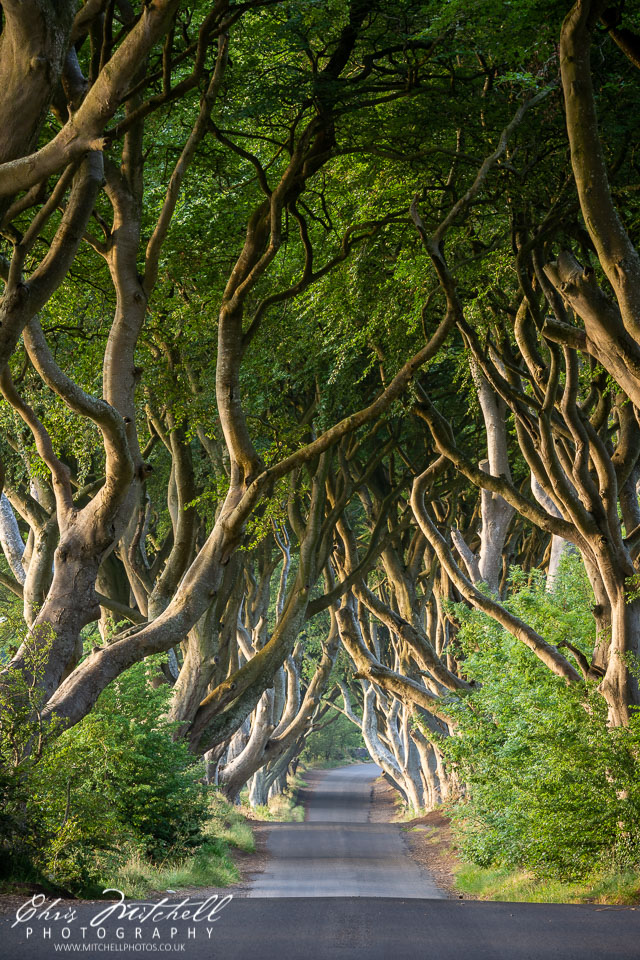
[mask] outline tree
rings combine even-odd
[[[4,488],[0,509],[3,592],[24,613],[23,639],[2,672],[2,696],[18,709],[26,686],[37,691],[30,720],[55,734],[89,716],[102,692],[134,665],[160,653],[148,683],[170,685],[174,729],[233,800],[248,782],[254,802],[265,802],[315,729],[342,710],[410,806],[429,806],[465,788],[452,764],[465,707],[486,680],[467,669],[462,608],[479,611],[513,637],[579,700],[597,682],[613,726],[630,727],[637,706],[639,473],[638,366],[635,156],[627,149],[629,114],[638,105],[635,19],[594,2],[576,2],[562,22],[556,3],[499,6],[508,29],[499,30],[495,4],[413,2],[228,2],[104,7],[89,1],[78,11],[36,9],[38,30],[20,47],[27,9],[7,7],[0,43],[21,62],[37,48],[48,70],[32,69],[29,108],[8,114],[9,154],[0,157],[4,285],[0,334]],[[567,554],[580,556],[595,596],[593,648],[557,636],[512,600],[512,567],[545,570],[547,593],[554,596]]]

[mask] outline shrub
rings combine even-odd
[[[458,605],[454,611],[460,625],[458,640],[465,655],[465,674],[479,683],[474,692],[456,706],[457,734],[442,744],[448,762],[455,766],[462,781],[468,785],[467,796],[454,812],[463,854],[480,866],[523,866],[539,876],[574,878],[584,876],[600,863],[614,859],[622,865],[638,862],[637,838],[640,834],[640,716],[635,715],[629,728],[609,729],[605,702],[593,684],[569,686],[543,666],[535,655],[488,617]],[[567,639],[587,654],[594,648],[594,627],[589,586],[578,558],[566,557],[557,590],[546,594],[542,578],[515,570],[512,576],[508,607],[555,645]]]
[[[71,892],[94,892],[104,884],[102,853],[137,850],[154,862],[186,853],[202,842],[202,829],[208,815],[202,765],[194,759],[183,741],[173,739],[174,725],[165,717],[170,691],[166,685],[153,690],[148,681],[154,663],[146,662],[134,666],[111,685],[100,697],[95,708],[81,723],[46,743],[38,763],[35,758],[10,765],[10,729],[5,730],[3,766],[0,788],[5,794],[4,817],[14,824],[6,850],[11,860],[4,873],[18,879],[37,879]],[[28,771],[29,794],[24,790]]]

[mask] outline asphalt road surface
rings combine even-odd
[[[225,903],[195,892],[188,897],[167,894],[168,904],[127,904],[86,903],[50,908],[47,916],[23,913],[19,923],[14,913],[0,919],[0,960],[49,960],[62,955],[174,956],[197,960],[640,960],[640,909],[589,905],[515,904],[443,899],[427,877],[405,857],[401,835],[393,825],[367,823],[371,781],[378,771],[372,764],[327,773],[313,793],[307,823],[274,825],[269,838],[272,860],[262,877],[257,878],[249,899],[233,899]],[[405,882],[407,893],[397,893]],[[380,894],[386,878],[387,892]],[[400,870],[409,871],[404,881]]]
[[[0,925],[0,957],[4,960],[51,960],[60,956],[147,956],[182,957],[188,960],[637,960],[640,956],[640,909],[546,904],[515,904],[472,901],[368,898],[305,898],[236,899],[219,912],[217,921],[161,920],[155,914],[149,919],[124,919],[117,915],[92,926],[104,904],[80,904],[72,922],[35,920],[11,928],[12,916]],[[201,898],[192,895],[191,906]]]
[[[305,823],[275,823],[269,827],[267,838],[268,863],[264,872],[256,877],[249,894],[250,898],[301,897],[363,897],[440,898],[444,896],[427,873],[408,857],[401,826],[388,823],[368,823],[373,782],[382,771],[374,764],[361,764],[327,771],[312,792]]]
[[[307,807],[305,822],[367,823],[369,819],[373,782],[382,772],[380,767],[373,763],[365,763],[324,771],[321,779],[314,789]]]

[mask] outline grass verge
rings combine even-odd
[[[640,900],[640,873],[634,870],[601,872],[577,882],[566,882],[558,880],[536,878],[524,870],[504,868],[484,868],[461,861],[456,873],[456,887],[462,893],[477,899],[516,902],[571,903],[590,903],[628,905],[637,904]]]
[[[536,877],[525,869],[494,866],[484,868],[462,859],[450,818],[450,810],[443,806],[401,827],[406,836],[413,857],[433,875],[437,883],[453,897],[462,895],[473,899],[512,902],[563,903],[592,903],[614,905],[635,905],[640,903],[640,871],[636,868],[623,868],[613,862],[596,870],[583,879],[575,881]]]
[[[289,779],[287,791],[270,799],[266,805],[258,805],[252,808],[248,804],[248,791],[243,791],[240,796],[242,805],[241,809],[244,815],[250,820],[278,822],[302,822],[304,818],[304,807],[296,802],[299,788],[307,785],[297,774]]]
[[[191,855],[175,859],[169,858],[164,863],[153,864],[138,853],[133,853],[122,862],[115,866],[115,876],[109,885],[117,887],[129,898],[141,898],[155,891],[174,891],[196,887],[225,887],[240,880],[240,874],[232,859],[231,848],[253,853],[255,846],[253,832],[242,811],[227,802],[216,794],[211,800],[211,814],[204,831],[204,843]]]

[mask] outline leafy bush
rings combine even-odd
[[[30,776],[42,754],[45,743],[45,731],[40,719],[42,699],[38,686],[49,646],[46,635],[41,633],[37,641],[32,633],[25,638],[25,674],[14,673],[10,687],[0,686],[0,878],[14,874],[29,880],[34,876],[34,852],[42,848],[45,838],[38,822],[32,822],[28,813],[30,800]],[[6,622],[15,623],[15,617],[0,618],[0,661],[8,661],[15,648],[9,645],[4,630]],[[54,730],[50,725],[49,732],[52,737]]]
[[[113,683],[100,697],[95,708],[82,722],[45,745],[39,762],[10,763],[10,728],[2,736],[4,772],[0,787],[4,792],[3,816],[14,823],[8,850],[11,862],[5,865],[5,875],[41,880],[70,891],[93,892],[111,879],[102,875],[107,862],[113,866],[113,857],[102,862],[101,852],[131,856],[133,851],[154,861],[185,854],[203,841],[202,829],[208,815],[202,765],[196,761],[183,741],[173,739],[173,726],[166,717],[169,687],[152,688],[147,680],[155,668],[152,662],[139,663]],[[28,766],[29,795],[25,793],[23,780]]]
[[[604,861],[615,860],[622,866],[638,862],[640,827],[640,717],[636,713],[628,729],[608,728],[606,704],[594,684],[569,686],[545,667],[531,651],[485,616],[457,605],[454,612],[460,624],[458,639],[465,656],[465,673],[480,685],[456,707],[457,733],[442,744],[448,762],[455,766],[469,793],[454,813],[463,855],[480,866],[522,866],[540,876],[574,878],[584,876]],[[593,599],[579,559],[567,557],[555,592],[546,594],[542,577],[513,571],[508,607],[555,645],[566,639],[588,655],[594,644]]]

